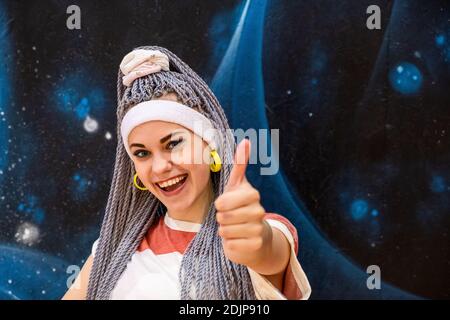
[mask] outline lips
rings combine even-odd
[[[186,183],[187,177],[188,179],[188,174],[184,174],[170,179],[163,182],[155,183],[162,193],[167,196],[172,196],[178,194],[184,187]]]

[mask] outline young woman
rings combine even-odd
[[[245,172],[250,153],[250,140],[244,139],[236,148],[225,114],[217,99],[207,85],[189,66],[168,50],[161,47],[151,46],[137,48],[125,56],[120,66],[118,84],[117,134],[118,140],[113,178],[100,235],[94,243],[92,251],[76,280],[62,299],[308,299],[311,291],[308,280],[297,259],[298,241],[296,229],[285,217],[274,213],[266,213],[260,202],[260,194],[246,179]]]

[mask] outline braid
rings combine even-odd
[[[214,196],[214,200],[222,193],[230,175],[235,146],[234,139],[230,133],[228,121],[218,100],[208,86],[188,65],[167,49],[155,46],[144,46],[135,49],[159,50],[169,57],[170,71],[162,71],[136,79],[129,88],[122,85],[122,71],[118,71],[117,96],[118,101],[117,116],[117,140],[116,159],[110,191],[89,281],[87,299],[108,299],[120,276],[148,230],[162,214],[162,204],[151,192],[143,192],[132,187],[131,181],[135,173],[131,162],[121,141],[120,126],[125,113],[136,104],[172,92],[176,93],[180,102],[200,112],[209,119],[221,134],[218,150],[224,164],[219,172],[211,174]],[[190,243],[184,254],[179,273],[181,292],[180,299],[256,299],[247,267],[232,262],[225,257],[216,219],[216,209],[212,201],[201,229]]]

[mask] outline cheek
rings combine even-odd
[[[188,166],[196,163],[194,161],[194,153],[193,155],[194,150],[188,145],[182,148],[172,151],[170,156],[173,163],[179,165]]]
[[[201,191],[207,186],[210,178],[210,173],[209,166],[207,165],[193,165],[189,167],[192,179],[192,183],[194,184],[195,188]]]
[[[145,177],[143,173],[144,173],[143,167],[145,167],[140,164],[136,162],[134,162],[134,166],[135,170],[138,175],[140,179]]]
[[[138,175],[139,179],[140,180],[147,185],[149,184],[149,176],[148,171],[149,173],[150,168],[148,164],[138,162],[134,162],[134,166],[135,170]]]
[[[195,136],[190,138],[185,146],[178,156],[181,160],[183,164],[190,165],[205,165],[205,164],[209,165],[209,161],[208,156],[209,155],[207,145],[201,138]]]

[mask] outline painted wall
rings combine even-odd
[[[450,155],[450,23],[450,5],[448,1],[388,0],[366,1],[263,1],[77,1],[81,11],[81,30],[68,30],[66,9],[72,2],[36,1],[0,1],[0,299],[57,299],[64,294],[68,277],[74,273],[70,265],[82,265],[97,237],[109,190],[117,142],[115,113],[117,71],[121,58],[134,47],[142,45],[160,45],[168,48],[184,60],[208,82],[222,104],[234,128],[279,129],[279,174],[261,177],[258,165],[250,165],[249,179],[262,193],[265,209],[285,215],[297,226],[300,239],[300,260],[311,282],[313,299],[449,298]],[[381,30],[368,30],[366,8],[374,3],[381,8]],[[368,290],[366,268],[371,265],[380,266],[382,282],[381,290]]]

